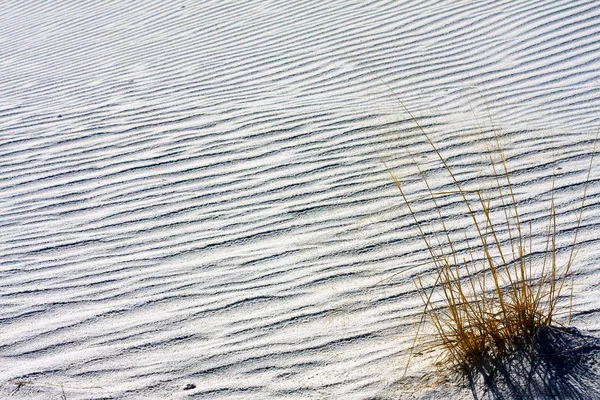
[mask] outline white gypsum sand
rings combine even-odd
[[[0,16],[0,227],[0,398],[132,399],[429,398],[473,398],[472,388],[439,377],[438,352],[411,348],[424,306],[412,280],[419,274],[429,280],[434,272],[413,221],[386,170],[383,159],[416,198],[425,194],[414,161],[424,170],[434,191],[449,189],[443,169],[425,138],[395,97],[396,93],[426,130],[465,187],[486,182],[486,135],[495,130],[505,153],[523,221],[531,221],[534,242],[543,244],[553,179],[559,249],[569,247],[600,117],[600,5],[593,0],[429,1],[235,1],[53,2],[8,0]],[[573,325],[589,336],[599,337],[598,199],[600,170],[594,162],[574,260]],[[585,370],[564,395],[594,392]],[[456,200],[443,204],[450,225],[463,222]],[[436,219],[436,214],[424,206],[416,212],[424,221]],[[410,353],[413,361],[403,376]]]

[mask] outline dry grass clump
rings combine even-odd
[[[419,125],[423,133],[447,172],[454,188],[450,191],[434,192],[421,170],[426,196],[412,201],[408,199],[405,189],[392,173],[392,178],[413,218],[419,234],[427,249],[435,269],[435,276],[427,286],[425,277],[417,276],[416,283],[425,307],[424,316],[435,327],[436,344],[442,347],[450,362],[465,372],[470,372],[476,366],[493,361],[524,347],[533,345],[540,329],[556,324],[559,301],[572,296],[571,275],[578,230],[582,219],[583,199],[578,212],[574,237],[566,256],[560,257],[557,242],[556,215],[554,196],[550,201],[545,240],[535,244],[531,223],[522,223],[506,159],[496,140],[496,151],[490,152],[489,163],[492,171],[491,190],[468,190],[464,188],[434,144]],[[440,206],[451,199],[456,207],[463,207],[462,227],[456,227],[456,221],[447,216],[448,209]],[[429,221],[419,217],[417,202],[433,211],[438,229],[426,232],[426,226],[430,226],[432,214],[428,212]],[[567,306],[564,312],[570,321],[571,307]],[[586,183],[583,195],[585,200],[587,188]],[[587,181],[592,165],[590,160]]]

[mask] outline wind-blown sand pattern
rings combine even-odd
[[[484,137],[496,128],[505,151],[525,217],[543,234],[554,175],[560,239],[567,245],[572,238],[575,217],[600,121],[600,4],[597,0],[377,1],[21,1],[3,1],[0,32],[0,398],[134,399],[425,398],[436,393],[447,398],[472,398],[471,390],[452,382],[440,382],[435,353],[416,353],[405,378],[403,374],[423,307],[412,280],[416,273],[432,274],[432,266],[420,265],[428,256],[385,168],[384,161],[408,187],[418,179],[411,154],[431,174],[434,187],[442,187],[440,164],[396,96],[414,113],[463,181],[474,182],[486,172]],[[573,325],[596,337],[600,326],[599,265],[600,167],[593,165],[576,260]]]

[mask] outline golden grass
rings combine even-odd
[[[420,275],[414,279],[424,304],[424,317],[435,327],[436,346],[441,346],[448,360],[464,372],[471,372],[476,365],[498,360],[513,351],[534,344],[539,329],[555,324],[560,298],[572,298],[572,270],[578,231],[581,224],[584,205],[595,149],[592,153],[582,200],[578,212],[574,236],[567,257],[559,262],[555,205],[553,188],[544,243],[534,249],[532,225],[522,223],[506,159],[496,137],[495,144],[496,150],[489,153],[489,162],[492,172],[492,190],[468,190],[464,188],[436,146],[411,114],[448,174],[454,188],[451,192],[434,192],[423,172],[419,169],[428,199],[409,200],[403,186],[394,174],[388,169],[414,222],[419,235],[428,251],[430,260],[435,267],[435,281],[428,286]],[[455,196],[467,219],[467,226],[459,229],[450,228],[451,220],[439,203],[448,200],[448,196]],[[434,232],[425,232],[429,223],[420,219],[414,203],[425,201],[435,211],[438,229]],[[570,320],[572,306],[563,311]]]
[[[435,282],[429,288],[425,285],[421,276],[417,275],[415,282],[424,305],[423,317],[418,327],[405,371],[406,374],[425,317],[429,317],[437,336],[436,344],[444,350],[448,360],[465,373],[470,373],[478,365],[498,361],[504,356],[527,346],[533,349],[539,329],[555,325],[559,300],[568,287],[569,309],[564,312],[571,322],[573,289],[572,270],[578,236],[600,130],[596,136],[568,257],[565,262],[559,263],[557,243],[556,216],[553,185],[545,244],[535,251],[543,257],[535,256],[531,224],[523,226],[510,177],[507,160],[495,135],[495,153],[500,159],[495,161],[493,152],[488,153],[496,195],[494,199],[485,196],[483,190],[468,190],[463,187],[444,157],[418,120],[389,85],[368,66],[366,67],[386,86],[423,135],[450,177],[455,191],[433,192],[426,176],[416,163],[439,223],[441,235],[430,235],[425,232],[425,222],[421,222],[397,177],[387,168],[414,222],[419,235],[426,247],[436,272]],[[457,237],[454,230],[449,229],[443,210],[438,203],[438,198],[455,195],[466,209],[470,222],[468,228],[476,232],[474,247],[467,237]],[[467,248],[466,253],[457,245],[465,243]]]

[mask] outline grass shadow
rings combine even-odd
[[[473,366],[472,370],[466,375],[475,399],[500,399],[504,400],[521,399],[566,399],[583,400],[600,399],[600,339],[583,334],[575,328],[567,328],[549,326],[538,329],[533,344],[524,343],[509,355],[495,359],[488,359]]]

